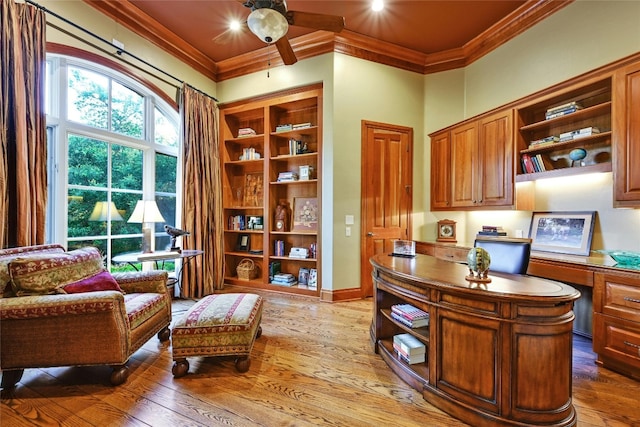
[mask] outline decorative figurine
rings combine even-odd
[[[492,281],[488,276],[489,267],[491,261],[489,253],[483,248],[478,247],[474,247],[467,253],[467,261],[469,269],[469,275],[464,277],[468,281],[478,283],[488,283]]]
[[[289,231],[289,223],[290,211],[287,202],[281,202],[276,208],[274,218],[275,231]]]
[[[177,237],[185,235],[190,235],[190,233],[184,230],[179,229],[171,226],[169,225],[165,225],[164,228],[168,235],[171,236],[171,246],[170,251],[181,252],[180,248],[176,246],[176,241]]]

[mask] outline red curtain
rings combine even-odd
[[[217,289],[222,289],[224,281],[222,198],[218,130],[218,109],[214,99],[184,84],[181,91],[180,107],[182,120],[183,144],[183,182],[182,227],[191,233],[183,240],[186,249],[199,249],[204,251],[204,255],[184,264],[182,274],[180,296],[186,298],[199,298],[211,294]]]
[[[45,35],[46,19],[44,12],[29,5],[16,3],[12,0],[2,0],[0,12],[1,29],[0,40],[1,69],[0,74],[0,227],[0,247],[28,246],[45,243],[45,224],[47,197],[47,148],[44,104],[45,54],[46,39]]]

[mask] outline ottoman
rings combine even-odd
[[[250,355],[255,339],[261,335],[262,331],[260,324],[263,306],[263,298],[255,294],[243,293],[227,293],[206,296],[194,305],[176,322],[172,332],[172,353],[174,364],[172,371],[175,378],[181,377],[187,374],[189,367],[186,357],[205,356],[236,356],[235,367],[238,372],[246,372],[250,366]]]

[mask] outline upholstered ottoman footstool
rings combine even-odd
[[[263,298],[257,295],[245,293],[212,294],[205,297],[192,306],[182,318],[177,321],[173,328],[172,335],[172,354],[174,362],[172,372],[175,378],[184,376],[188,372],[189,364],[186,358],[198,356],[237,356],[235,367],[238,372],[246,372],[250,366],[250,355],[255,339],[261,336],[262,330],[260,324],[263,306]]]

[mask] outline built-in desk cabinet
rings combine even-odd
[[[615,119],[613,124],[614,128],[614,207],[640,207],[640,169],[637,164],[640,157],[640,62],[635,62],[616,71],[614,78],[614,111]]]

